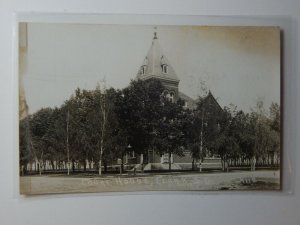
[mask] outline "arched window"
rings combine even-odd
[[[175,102],[175,93],[172,91],[169,92],[168,90],[164,90],[162,94],[162,96],[163,96],[169,101],[173,103]]]
[[[169,92],[168,90],[164,90],[163,93],[164,96],[166,96],[170,93]]]
[[[175,93],[174,92],[170,92],[169,97],[170,102],[174,103],[175,97]]]
[[[169,73],[168,72],[168,65],[164,64],[162,66],[162,72],[165,74]]]
[[[145,75],[147,66],[145,65],[144,64],[141,68],[141,75]]]

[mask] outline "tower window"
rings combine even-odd
[[[141,69],[141,73],[143,76],[146,72],[146,66],[142,66]]]
[[[168,72],[168,66],[165,64],[163,64],[162,67],[162,72],[165,74],[169,73]]]

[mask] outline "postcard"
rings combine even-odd
[[[123,25],[19,22],[19,157],[20,193],[26,195],[58,193],[158,191],[280,190],[281,144],[281,108],[280,101],[281,91],[280,28],[261,26],[191,26],[159,25]]]

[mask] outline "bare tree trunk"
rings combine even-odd
[[[75,162],[72,158],[72,171],[74,174],[75,170]]]
[[[223,171],[225,171],[225,160],[224,156],[221,156],[222,172]]]
[[[195,159],[193,157],[192,164],[192,172],[194,169],[194,165]]]
[[[39,174],[41,177],[41,165],[42,164],[38,163],[38,168]]]
[[[55,168],[53,160],[50,160],[51,168],[54,172]]]
[[[168,159],[169,163],[168,161],[169,165],[169,171],[171,171],[171,153],[169,151],[168,155],[169,161]]]
[[[102,133],[101,141],[100,152],[99,167],[99,174],[101,177],[102,173],[102,164],[103,150],[103,138],[104,134]]]
[[[85,172],[86,172],[86,168],[87,164],[86,166],[86,160],[83,160],[83,165],[84,169],[83,167],[84,171]]]
[[[107,173],[107,162],[108,161],[104,160],[104,173]]]
[[[99,163],[99,174],[101,177],[102,173],[102,160],[100,158]]]
[[[122,153],[121,161],[121,165],[122,171],[125,171],[124,166],[124,155]]]
[[[104,85],[104,89],[103,93],[99,93],[102,95],[100,97],[101,109],[103,121],[102,120],[101,135],[100,152],[99,169],[99,174],[101,177],[102,173],[102,161],[104,149],[103,145],[104,143],[104,138],[106,130],[105,128],[106,128],[107,111],[106,98],[106,89]]]
[[[256,160],[254,155],[251,159],[251,171],[255,171],[256,164]]]
[[[118,160],[119,168],[119,172],[121,176],[123,172],[123,155],[121,155],[120,158],[120,160]]]

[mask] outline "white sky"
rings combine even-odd
[[[134,79],[140,66],[150,47],[153,38],[154,26],[104,25],[56,24],[46,24],[30,23],[28,27],[28,44],[26,72],[23,79],[26,98],[30,114],[43,107],[49,107],[60,106],[74,91],[78,87],[85,89],[94,89],[98,83],[105,77],[107,86],[111,86],[115,88],[124,88],[129,84],[130,80]],[[274,28],[244,27],[213,27],[157,26],[157,36],[164,53],[171,64],[180,80],[179,87],[180,91],[194,98],[200,95],[200,81],[204,81],[222,107],[233,103],[240,109],[248,111],[255,106],[258,99],[264,99],[266,109],[273,102],[280,103],[280,38],[279,29]]]

